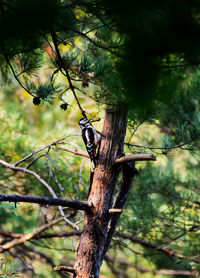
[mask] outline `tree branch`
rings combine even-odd
[[[37,153],[44,150],[45,149],[50,147],[54,145],[60,144],[66,137],[63,138],[58,140],[56,140],[56,141],[49,144],[39,149],[34,151],[25,157],[21,159],[14,164],[14,166],[17,166],[21,163],[25,161],[29,158],[36,154]]]
[[[124,143],[128,146],[131,146],[141,148],[152,150],[168,150],[173,149],[180,148],[186,145],[191,143],[194,140],[188,140],[188,141],[174,146],[160,147],[153,147],[143,146],[135,144],[129,143]]]
[[[9,232],[2,230],[0,230],[0,235],[4,237],[19,238],[21,238],[24,234],[19,233]]]
[[[11,273],[6,273],[0,274],[0,277],[10,277],[14,275],[20,275],[22,273],[18,272],[13,272]],[[15,276],[15,277],[16,277],[17,276]],[[20,276],[18,276],[18,277],[19,277]]]
[[[156,161],[156,157],[154,155],[150,154],[134,154],[136,155],[122,156],[123,157],[118,158],[115,160],[114,165],[119,164],[125,163],[131,161],[147,161],[151,160],[152,161]]]
[[[15,202],[15,203],[20,202],[35,203],[44,205],[55,206],[69,207],[78,210],[83,210],[89,212],[91,211],[91,207],[89,206],[87,202],[83,202],[78,200],[68,200],[60,198],[54,198],[44,197],[21,195],[10,195],[0,194],[0,202],[4,201]]]
[[[89,158],[89,157],[88,153],[81,151],[77,149],[75,149],[73,150],[65,146],[60,146],[60,144],[57,148],[71,153],[77,155],[84,157]]]
[[[32,171],[22,167],[16,166],[14,165],[16,164],[12,164],[8,163],[7,162],[0,159],[0,165],[2,165],[15,171],[20,171],[24,173],[28,173],[32,175],[41,183],[47,188],[54,198],[58,198],[57,197],[54,191],[50,186],[51,185],[47,184],[45,180],[40,176],[36,173]]]
[[[77,30],[73,29],[74,32],[82,36],[92,43],[94,45],[99,48],[109,51],[111,51],[112,47],[109,47],[98,43],[88,36],[87,33],[83,33]]]
[[[35,232],[27,234],[17,239],[15,239],[0,246],[0,251],[1,253],[15,246],[22,244],[27,241],[31,239],[35,236],[47,229],[51,227],[61,221],[63,221],[63,217],[60,217],[48,223],[39,227]]]
[[[75,269],[72,267],[61,265],[63,266],[55,266],[54,269],[56,271],[64,271],[75,274]]]
[[[8,58],[5,56],[5,58],[12,72],[14,77],[22,88],[29,94],[34,97],[34,96],[22,83],[16,74]]]
[[[63,237],[70,237],[77,236],[81,236],[82,231],[78,230],[80,231],[75,230],[71,232],[52,233],[51,233],[47,234],[49,233],[42,234],[35,238],[36,239],[40,239],[51,238],[60,237],[58,238]]]
[[[163,241],[162,246],[167,246],[178,239],[182,237],[186,234],[190,232],[196,232],[200,230],[200,225],[193,225],[193,226],[189,228],[184,230],[182,233],[177,235],[169,240],[170,241],[164,242]]]
[[[148,248],[159,251],[165,254],[166,255],[175,257],[183,259],[189,259],[191,261],[198,263],[200,263],[200,260],[194,258],[188,257],[169,249],[164,247],[160,247],[156,245],[146,241],[140,238],[138,238],[134,236],[117,232],[116,235],[117,236],[121,237],[119,238],[127,239],[135,243],[138,243],[147,248]]]
[[[73,86],[70,76],[66,67],[61,56],[58,46],[58,43],[56,34],[53,32],[51,32],[52,39],[54,44],[55,49],[58,60],[61,67],[62,68],[63,68],[65,72],[65,76],[66,76],[69,83],[69,86],[72,91],[72,92],[77,103],[82,115],[84,116],[82,117],[87,117],[84,110],[82,108],[79,101]]]
[[[184,270],[180,270],[162,269],[156,270],[144,268],[135,264],[127,262],[127,261],[117,259],[107,255],[105,256],[105,260],[110,262],[115,263],[122,265],[127,266],[134,268],[138,271],[142,273],[150,272],[151,273],[155,274],[172,275],[176,275],[191,276],[192,274],[192,272]]]
[[[134,176],[138,174],[138,173],[135,167],[135,163],[132,161],[133,162],[128,162],[123,164],[122,167],[122,172],[123,178],[120,184],[120,187],[118,192],[114,203],[113,208],[119,209],[123,209],[123,208],[128,197],[129,192],[131,187]],[[104,249],[104,253],[105,255],[107,251],[109,246],[112,239],[112,237],[119,221],[122,210],[121,212],[115,213],[111,215],[111,219],[108,228],[106,241]]]
[[[80,236],[82,232],[83,231],[79,231],[75,230],[71,232],[52,233],[47,233],[35,235],[33,238],[37,240],[49,238],[56,238],[76,236]],[[6,231],[2,230],[0,230],[0,235],[4,237],[16,238],[14,239],[20,238],[24,236],[24,234],[11,232]]]
[[[47,156],[48,152],[48,151],[45,153],[40,155],[31,161],[26,167],[26,169],[30,168],[34,163],[42,157]]]
[[[4,161],[0,159],[0,165],[2,165],[6,167],[16,171],[20,171],[24,173],[28,173],[32,175],[41,183],[46,187],[54,198],[57,198],[57,196],[56,194],[50,185],[36,173],[32,171],[27,169],[28,168],[24,168],[20,167],[14,165],[16,164],[11,164]],[[66,218],[62,207],[60,206],[58,206],[58,208],[61,214],[67,223],[72,226],[76,228],[77,229],[79,229],[77,225],[76,225]]]

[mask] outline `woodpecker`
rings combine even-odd
[[[82,137],[85,144],[86,148],[91,160],[94,164],[95,169],[96,168],[97,162],[97,156],[96,151],[99,141],[99,137],[95,129],[92,125],[91,123],[93,119],[89,119],[85,117],[86,118],[82,118],[79,120],[79,124],[82,131]]]

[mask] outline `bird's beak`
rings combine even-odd
[[[100,118],[96,117],[97,118],[92,118],[88,119],[91,121],[89,122],[94,122],[102,120]]]

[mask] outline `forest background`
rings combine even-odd
[[[200,81],[199,60],[200,46],[199,7],[197,1],[167,1],[163,5],[154,0],[151,8],[146,0],[131,7],[127,1],[94,1],[51,1],[41,4],[37,1],[7,1],[1,1],[1,41],[0,46],[1,58],[0,133],[0,159],[8,163],[13,164],[35,151],[48,146],[32,156],[25,167],[36,173],[45,180],[58,197],[68,200],[79,200],[86,201],[90,182],[90,163],[87,158],[70,154],[69,150],[85,151],[78,122],[84,110],[88,117],[98,117],[102,119],[93,124],[97,130],[102,131],[104,112],[107,107],[114,109],[120,105],[129,103],[128,123],[126,132],[124,152],[126,156],[134,154],[154,154],[156,161],[136,161],[137,172],[117,228],[101,268],[100,277],[178,277],[199,277],[199,232],[200,228],[199,209],[200,205],[199,192],[199,142],[200,134],[199,121]],[[65,273],[56,271],[52,268],[57,265],[73,266],[83,224],[84,213],[78,210],[64,209],[68,224],[64,221],[57,207],[34,204],[0,202],[0,246],[9,246],[5,251],[1,248],[1,273],[7,273],[7,277],[19,277],[70,277]],[[51,197],[50,191],[34,176],[21,171],[14,171],[4,167],[0,166],[0,184],[1,194],[13,194]],[[82,109],[77,104],[72,88],[62,73],[63,65],[59,64],[53,37],[54,31],[57,36],[59,49],[63,60],[70,73]],[[13,244],[14,240],[18,240],[27,235],[33,235],[19,244]],[[74,19],[67,13],[73,11]],[[14,8],[16,18],[11,17]],[[116,189],[121,187],[118,181]],[[51,18],[57,10],[56,17]]]

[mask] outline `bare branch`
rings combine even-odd
[[[27,169],[31,167],[34,163],[42,157],[43,157],[47,155],[47,151],[46,153],[40,155],[31,161],[26,167]]]
[[[156,161],[156,157],[154,155],[150,154],[134,154],[136,155],[123,156],[119,158],[116,159],[114,163],[115,164],[120,164],[125,163],[131,161],[147,161],[151,160],[152,161]]]
[[[15,171],[20,171],[24,173],[28,173],[32,175],[41,183],[46,187],[54,198],[57,198],[57,196],[52,187],[41,177],[36,173],[32,171],[25,168],[19,167],[20,166],[15,166],[15,164],[11,164],[4,161],[0,159],[0,165],[2,165]],[[61,214],[67,223],[76,228],[77,229],[79,229],[77,225],[76,225],[66,218],[62,207],[60,206],[58,206],[58,208]]]
[[[111,208],[113,209],[109,209],[108,212],[111,213],[121,213],[122,211],[122,209],[116,208]]]
[[[32,171],[22,167],[16,166],[14,165],[16,164],[12,164],[8,163],[7,162],[0,159],[0,164],[15,171],[20,171],[24,173],[27,173],[32,175],[41,183],[47,188],[54,198],[56,198],[57,197],[54,191],[50,186],[51,185],[47,184],[45,180],[40,176],[36,173]]]
[[[0,246],[0,251],[1,253],[15,246],[22,244],[27,241],[31,239],[35,236],[39,234],[45,230],[51,227],[61,221],[63,221],[63,217],[59,217],[59,218],[53,220],[53,221],[39,227],[35,232],[31,233],[30,233],[19,238],[6,243],[5,244]]]
[[[65,146],[60,146],[60,145],[56,148],[63,150],[74,154],[77,155],[84,157],[89,158],[89,157],[88,153],[81,151],[77,149],[75,149],[73,150]]]
[[[80,236],[82,232],[82,231],[73,230],[72,232],[66,232],[54,233],[50,233],[38,234],[33,237],[33,238],[37,240],[49,238],[55,238],[76,236]],[[2,230],[0,230],[0,235],[4,237],[17,238],[15,239],[20,238],[24,236],[24,234],[19,233],[15,233]]]
[[[47,184],[45,180],[40,176],[36,173],[32,171],[22,167],[16,166],[14,165],[16,164],[12,164],[8,163],[7,162],[0,159],[0,164],[15,171],[20,171],[24,173],[27,173],[32,175],[41,183],[47,188],[54,198],[58,198],[57,197],[54,191],[49,184]]]
[[[18,161],[14,164],[16,166],[25,161],[29,158],[36,154],[37,153],[44,150],[45,149],[50,147],[54,145],[56,145],[62,142],[66,137],[63,138],[58,140],[57,140],[39,149],[34,151],[25,157]]]
[[[2,230],[0,230],[0,235],[4,237],[19,238],[21,238],[24,234],[19,233],[9,232]]]
[[[15,202],[15,203],[19,202],[36,203],[44,205],[55,206],[69,207],[78,210],[83,210],[89,212],[91,211],[91,207],[88,204],[88,202],[84,202],[77,200],[68,200],[60,198],[54,198],[44,197],[21,195],[10,195],[0,194],[0,202],[4,201]]]
[[[19,275],[22,273],[18,272],[14,272],[12,273],[6,273],[0,274],[0,277],[3,277],[8,276],[6,277],[16,275],[18,274]]]
[[[39,235],[40,236],[34,239],[37,239],[51,238],[58,237],[70,237],[77,236],[81,236],[82,231],[78,230],[80,231],[75,230],[71,232],[52,233],[47,234],[49,233],[47,233]]]
[[[55,266],[54,269],[56,271],[65,271],[70,273],[74,273],[75,275],[75,269],[73,267],[65,266],[61,265],[63,266]]]

